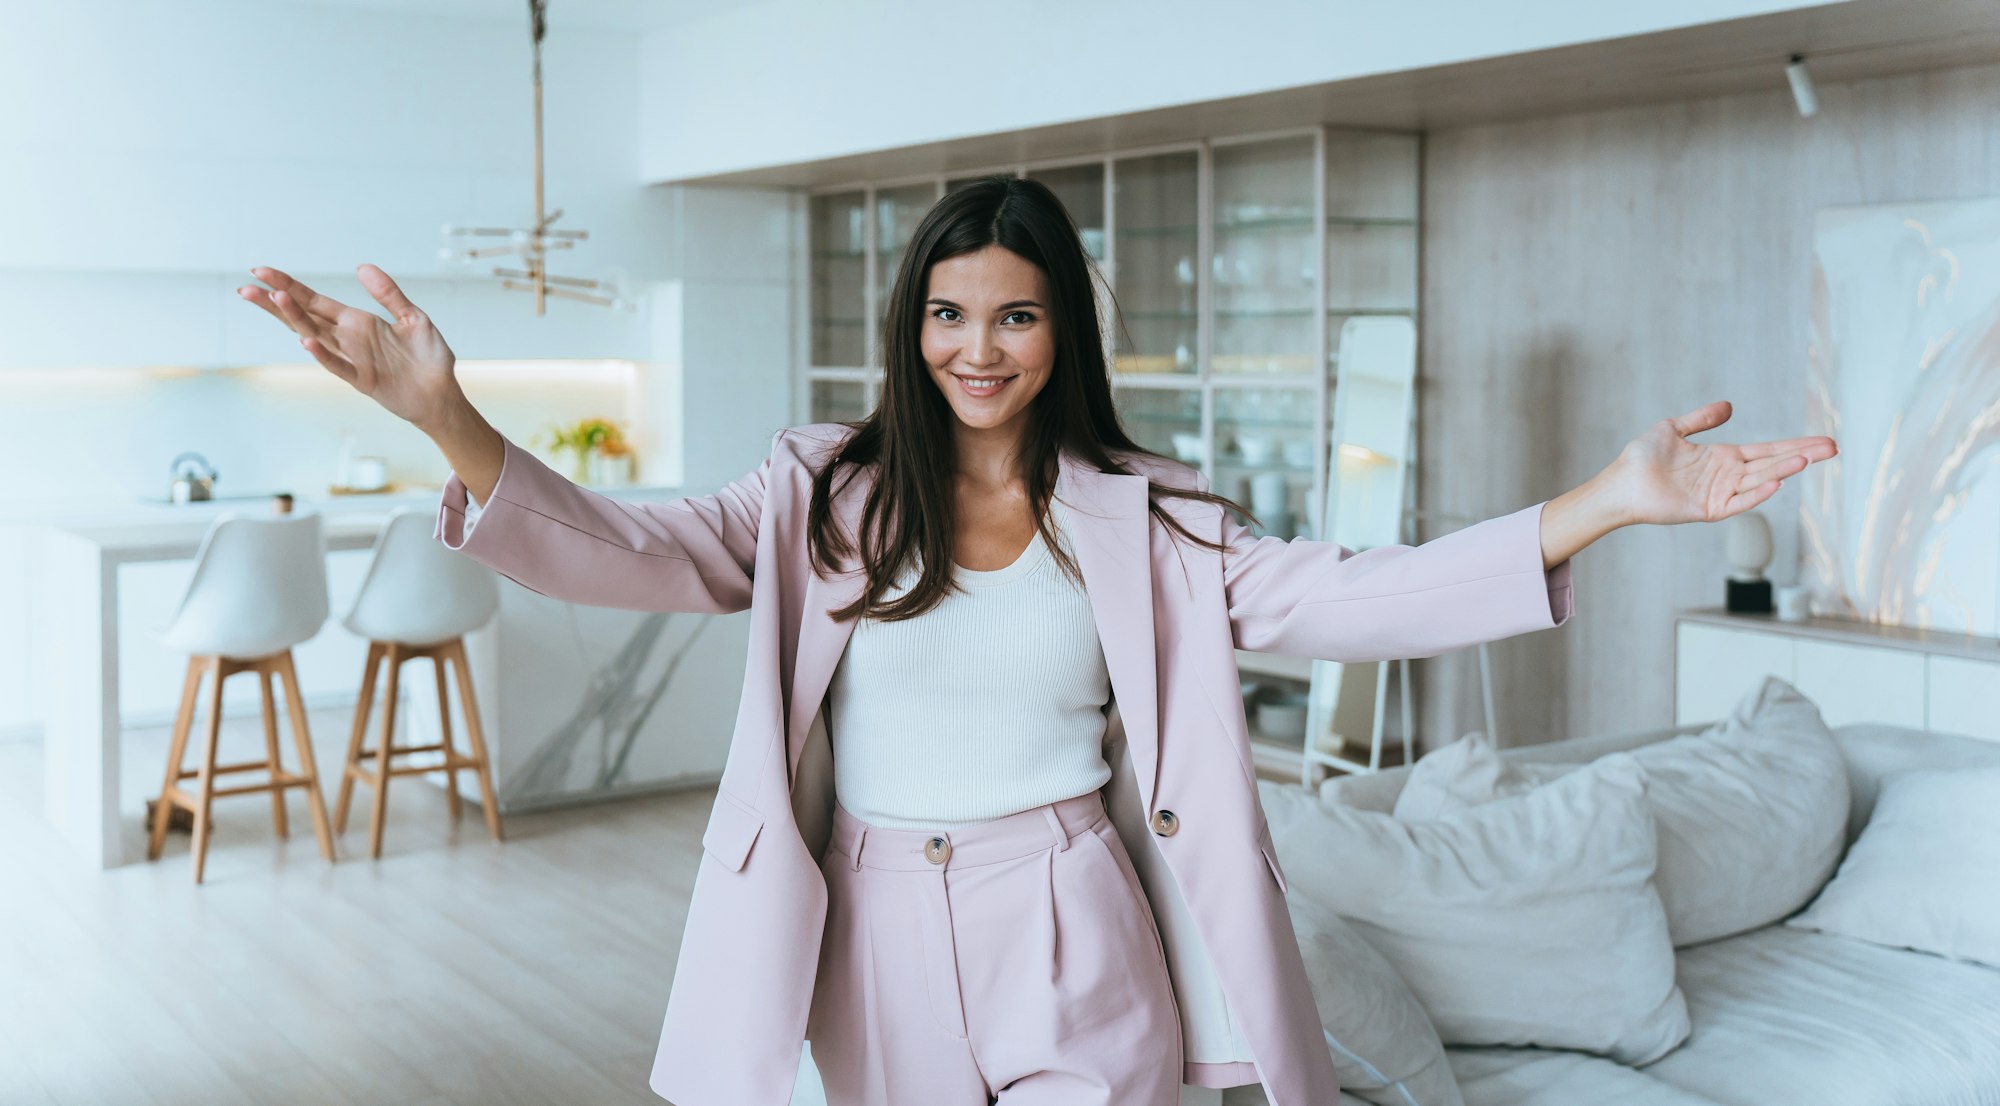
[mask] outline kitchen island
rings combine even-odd
[[[500,613],[465,641],[503,814],[675,786],[713,784],[724,764],[748,637],[748,615],[667,614],[586,607],[551,599],[500,577]],[[74,510],[69,518],[14,522],[29,617],[6,631],[25,634],[44,747],[46,815],[82,863],[105,869],[144,855],[143,802],[120,795],[120,744],[126,726],[164,722],[187,661],[151,636],[176,607],[206,530],[226,511],[263,515],[270,508],[255,500]],[[391,510],[436,514],[438,488],[395,495],[335,497],[296,506],[322,514],[328,557],[329,620],[318,636],[293,651],[309,709],[354,706],[368,644],[340,626]],[[396,746],[434,743],[440,730],[435,693],[420,660],[403,681],[404,716],[396,722]],[[256,680],[229,680],[224,719],[255,718],[259,710]],[[603,491],[633,501],[673,498],[680,489],[626,487]],[[348,731],[312,734],[323,750],[344,749]],[[464,798],[480,801],[471,775],[461,773]],[[322,768],[322,785],[330,798],[339,776]],[[465,724],[455,717],[452,731],[463,749]],[[379,738],[382,710],[375,711],[370,746]],[[445,780],[442,772],[404,779]]]

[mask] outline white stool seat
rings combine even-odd
[[[164,644],[182,653],[251,660],[282,652],[317,635],[329,614],[322,518],[314,512],[288,516],[256,517],[225,513],[210,526],[197,553],[193,575],[173,618],[155,634]]]
[[[498,609],[498,585],[491,570],[434,539],[435,512],[405,508],[392,512],[375,545],[373,558],[343,625],[354,634],[371,641],[416,645],[435,644],[455,639],[485,624]]]

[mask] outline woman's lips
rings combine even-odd
[[[1011,376],[1001,378],[977,378],[954,374],[960,383],[962,391],[975,398],[986,398],[995,395],[1015,378]],[[983,385],[974,383],[980,379],[992,381]]]

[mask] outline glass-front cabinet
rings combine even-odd
[[[816,190],[810,200],[811,335],[804,393],[812,420],[857,418],[872,408],[879,394],[881,316],[909,238],[931,205],[946,192],[990,171],[1026,176],[1046,184],[1063,201],[1100,273],[1115,394],[1127,431],[1141,445],[1201,467],[1214,490],[1252,509],[1256,533],[1319,537],[1327,495],[1340,336],[1348,319],[1390,315],[1416,320],[1418,301],[1420,135],[1311,127],[965,171],[911,180],[859,182]]]
[[[1201,468],[1214,490],[1249,509],[1253,534],[1348,539],[1365,519],[1369,535],[1396,532],[1407,508],[1414,386],[1387,383],[1381,367],[1408,357],[1386,315],[1416,332],[1419,288],[1421,139],[1418,134],[1309,127],[961,171],[915,179],[857,182],[814,190],[810,200],[810,358],[802,391],[813,421],[859,419],[878,402],[882,312],[913,231],[935,200],[981,175],[998,172],[1040,180],[1062,200],[1097,268],[1114,393],[1126,431],[1139,445]],[[1323,692],[1330,682],[1304,659],[1238,653],[1259,766],[1300,771],[1307,687]],[[1349,388],[1346,443],[1333,441],[1342,387]],[[1367,361],[1343,384],[1342,348]],[[1339,535],[1325,534],[1326,514],[1339,502]],[[1322,721],[1331,709],[1316,704],[1311,714]]]
[[[1190,149],[1111,160],[1113,225],[1108,277],[1124,326],[1111,337],[1115,371],[1120,377],[1199,376],[1201,356],[1200,311],[1200,150]]]

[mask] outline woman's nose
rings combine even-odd
[[[989,329],[985,326],[975,325],[969,329],[964,349],[964,359],[970,364],[983,367],[996,359],[997,345]]]

